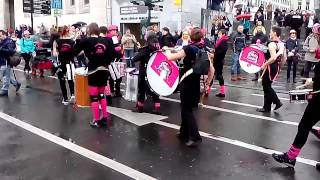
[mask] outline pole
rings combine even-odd
[[[34,7],[34,0],[30,0],[31,8],[31,14],[30,12],[31,16],[31,26],[33,32],[34,30],[34,21],[33,17]]]
[[[56,27],[58,27],[58,16],[55,17],[56,21]]]
[[[150,26],[151,24],[151,13],[152,7],[150,6],[148,6],[148,16],[147,25]]]

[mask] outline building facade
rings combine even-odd
[[[295,9],[306,10],[315,10],[315,2],[318,2],[319,4],[319,0],[294,0],[296,1],[292,1],[292,9],[297,10]]]
[[[15,27],[14,5],[15,1],[13,0],[0,0],[0,29],[4,29],[5,30],[11,27]]]

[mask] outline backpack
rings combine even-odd
[[[19,65],[21,63],[21,59],[22,57],[20,53],[16,52],[14,54],[9,57],[9,64],[11,67],[15,67]]]
[[[205,50],[206,49],[200,49],[196,47],[198,52],[197,52],[195,61],[194,62],[192,69],[193,69],[193,73],[197,74],[198,75],[207,75],[209,71],[210,65],[210,64],[207,53]]]

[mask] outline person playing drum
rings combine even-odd
[[[181,113],[181,118],[182,120],[180,130],[178,137],[181,141],[185,142],[187,146],[196,146],[202,139],[199,133],[198,127],[193,111],[194,108],[198,106],[200,99],[200,75],[192,73],[183,80],[180,84]],[[172,53],[169,51],[165,52],[169,60],[176,61],[182,59],[185,67],[183,71],[185,73],[192,68],[198,52],[199,52],[199,48],[203,48],[203,44],[200,43],[203,36],[199,28],[194,28],[191,32],[190,38],[192,42],[190,45],[184,46],[182,50],[177,53]],[[210,65],[209,72],[205,87],[206,90],[210,88],[210,82],[212,81],[214,74],[214,70],[211,60]],[[209,55],[209,59],[213,59],[212,55]]]
[[[53,44],[53,56],[58,57],[59,64],[57,72],[56,71],[59,80],[61,91],[63,96],[63,100],[62,103],[67,106],[69,102],[74,103],[75,99],[74,92],[74,54],[73,54],[75,42],[76,41],[72,40],[69,32],[69,28],[65,25],[60,33],[60,38],[54,41]],[[67,74],[68,83],[71,96],[70,101],[68,101],[67,89],[66,86],[66,76]]]
[[[146,91],[152,98],[154,103],[154,107],[152,112],[155,114],[161,114],[160,111],[160,101],[159,96],[152,91],[148,86],[147,82],[146,81],[146,67],[152,53],[160,49],[160,45],[157,36],[154,32],[150,32],[147,37],[147,45],[139,50],[139,53],[133,58],[133,62],[140,62],[139,68],[138,85],[138,94],[136,107],[137,108],[132,111],[142,113],[144,105]]]
[[[304,112],[304,114],[299,124],[297,133],[293,143],[290,148],[286,153],[280,154],[272,154],[272,157],[278,162],[286,165],[290,167],[294,167],[296,162],[296,159],[300,153],[302,148],[305,144],[307,140],[310,130],[319,140],[320,138],[320,129],[317,130],[312,128],[314,125],[319,122],[320,118],[320,113],[319,109],[320,103],[320,62],[318,62],[315,67],[314,72],[314,77],[309,79],[306,81],[305,86],[313,86],[313,92],[319,92],[313,94]],[[320,170],[320,163],[317,163],[316,167],[319,172]]]
[[[277,77],[280,70],[280,64],[283,58],[284,44],[280,42],[281,28],[277,27],[272,27],[272,29],[270,33],[270,37],[272,41],[268,44],[268,52],[266,55],[266,59],[268,59],[263,65],[261,69],[263,70],[262,79],[262,83],[264,94],[264,104],[263,108],[258,108],[257,111],[260,112],[270,112],[272,103],[274,103],[276,106],[274,110],[278,109],[283,105],[279,99],[276,93],[272,87],[272,83],[276,78]]]
[[[91,23],[88,28],[89,37],[84,39],[75,45],[75,54],[78,55],[83,50],[89,61],[88,66],[88,76],[89,94],[91,101],[91,108],[93,115],[93,120],[89,122],[92,127],[98,127],[105,126],[107,122],[108,118],[107,107],[107,102],[105,96],[105,88],[107,85],[109,76],[108,67],[115,56],[115,50],[112,41],[106,38],[99,37],[99,26],[95,23]],[[99,104],[101,107],[103,117],[100,121]]]

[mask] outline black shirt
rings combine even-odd
[[[101,37],[90,37],[82,40],[78,43],[75,46],[75,54],[77,55],[83,50],[85,54],[89,61],[88,66],[88,70],[94,70],[98,68],[99,66],[108,67],[109,64],[114,60],[115,56],[115,51],[113,43],[110,39]]]
[[[74,49],[75,41],[74,41],[71,39],[58,39],[56,40],[57,46],[57,50],[59,53],[58,57],[60,62],[65,63],[70,63],[68,62],[73,61],[74,55],[73,53]]]

